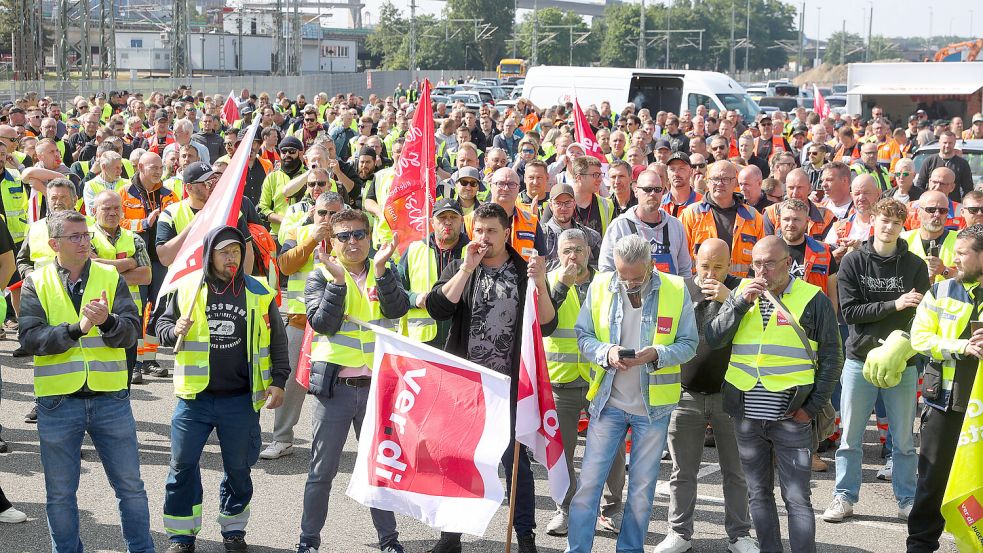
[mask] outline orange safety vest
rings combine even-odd
[[[161,212],[173,203],[177,203],[181,200],[170,190],[164,187],[159,188],[161,201],[160,205],[145,205],[143,199],[145,195],[140,187],[134,183],[120,190],[123,212],[120,226],[134,232],[141,233],[147,230],[143,225],[143,220],[148,216],[149,212],[159,208]]]
[[[668,191],[664,194],[661,204],[662,210],[671,215],[678,218],[683,210],[690,205],[699,202],[703,200],[703,195],[691,187],[691,193],[684,204],[677,204],[673,202],[671,195]]]
[[[835,233],[837,237],[841,239],[848,238],[852,230],[853,221],[857,214],[854,211],[847,219],[837,220],[834,223],[831,231]],[[868,235],[868,238],[873,235],[873,225],[871,224]]]
[[[827,231],[833,224],[836,219],[835,215],[830,210],[816,205],[810,201],[809,204],[809,219],[806,231],[807,235],[817,240],[822,241],[827,233]],[[772,227],[776,236],[780,231],[780,204],[773,204],[765,208],[763,216]]]
[[[769,160],[777,153],[786,151],[784,143],[784,138],[780,135],[773,135],[771,139],[772,147],[771,153],[769,154],[768,159]],[[758,156],[759,150],[759,144],[762,137],[756,137],[754,140],[754,155]]]
[[[731,267],[730,274],[742,278],[747,278],[751,265],[751,251],[755,243],[764,236],[763,218],[752,206],[742,203],[737,205],[737,214],[733,231],[731,250]],[[705,200],[689,206],[681,213],[680,220],[683,225],[687,236],[690,252],[694,259],[700,244],[710,238],[717,238],[716,226],[710,204]]]
[[[828,284],[830,265],[832,257],[829,245],[814,239],[806,235],[806,244],[804,260],[804,280],[809,283],[819,287],[828,295]]]
[[[961,215],[961,203],[949,200],[949,211],[945,223],[945,228],[955,231],[960,230],[966,226],[965,221]],[[908,214],[905,223],[906,230],[913,230],[921,227],[918,212],[919,201],[915,201],[910,204],[908,208]]]
[[[512,219],[510,244],[527,262],[534,254],[542,255],[546,252],[535,252],[535,239],[539,218],[525,207],[517,203]],[[473,228],[474,210],[465,216],[465,225],[468,236],[473,240]]]
[[[835,161],[843,161],[842,157],[848,156],[851,158],[851,162],[846,162],[849,166],[856,160],[860,160],[860,142],[857,142],[848,152],[844,146],[840,146],[836,151],[832,160]]]

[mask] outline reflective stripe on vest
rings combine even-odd
[[[374,332],[363,328],[353,322],[345,320],[342,324],[339,331],[331,336],[316,334],[311,347],[311,362],[330,362],[345,367],[373,367],[375,338]],[[383,318],[375,290],[376,282],[373,270],[369,269],[366,278],[364,294],[349,273],[345,270],[346,296],[344,306],[345,313],[354,318],[389,328],[394,328],[394,322]],[[320,266],[315,270],[320,270],[327,282],[334,282],[333,278],[324,266]]]
[[[557,310],[557,327],[551,335],[543,338],[543,343],[551,382],[560,384],[572,382],[580,378],[590,382],[590,364],[580,353],[578,346],[576,333],[574,329],[581,307],[576,286],[570,286],[563,302]],[[551,290],[555,289],[563,268],[548,273],[547,278]]]
[[[130,230],[119,228],[120,235],[115,244],[110,243],[108,237],[100,229],[92,228],[93,236],[92,245],[95,250],[97,255],[102,259],[113,260],[125,258],[132,258],[135,254],[135,242],[134,235]],[[142,301],[139,286],[135,285],[128,285],[128,289],[133,300],[137,307],[138,312],[142,313]]]
[[[656,323],[652,344],[668,346],[674,343],[683,306],[683,300],[685,293],[685,282],[681,277],[660,273],[652,273],[660,278]],[[599,273],[590,285],[591,311],[596,337],[600,342],[611,343],[610,325],[611,311],[615,293],[610,288],[615,273]],[[660,368],[648,374],[649,406],[672,405],[678,403],[681,393],[681,374],[679,365]],[[595,373],[594,378],[604,378],[606,371],[593,363],[591,368]],[[596,382],[592,382],[591,388],[596,388]]]
[[[933,304],[930,300],[930,296],[926,293],[926,299],[919,308],[925,307],[935,313],[938,321],[938,336],[941,340],[953,342],[959,339],[969,322],[974,310],[974,302],[962,282],[952,279],[948,279],[934,285],[932,291],[936,296]],[[957,361],[953,357],[941,356],[935,352],[930,354],[934,360],[942,363],[942,388],[947,394],[951,394]],[[940,396],[936,404],[948,400]]]
[[[3,204],[3,215],[12,239],[15,244],[21,243],[25,238],[28,231],[27,215],[28,199],[18,173],[10,169],[6,169],[0,187],[0,194]]]
[[[767,326],[763,328],[763,321],[758,300],[742,318],[732,343],[731,359],[724,379],[742,391],[751,390],[759,380],[768,391],[776,392],[802,385],[812,384],[814,380],[814,368],[809,355],[792,326],[777,309],[771,314]],[[799,279],[793,279],[790,290],[780,298],[797,323],[800,319],[805,308],[820,289]],[[734,293],[739,294],[750,281],[745,278]],[[810,339],[809,344],[815,351],[818,344]]]
[[[312,253],[299,270],[288,276],[286,298],[287,302],[286,313],[292,315],[302,315],[306,313],[305,307],[304,292],[305,285],[310,272],[314,267],[314,253]],[[297,247],[306,242],[314,233],[316,228],[315,225],[307,225],[297,229],[296,236]]]
[[[950,267],[954,266],[955,252],[955,247],[957,232],[948,230],[944,240],[939,246],[939,251],[937,256],[946,267]],[[919,229],[902,232],[901,237],[907,242],[909,251],[923,259],[928,257],[919,234]],[[937,283],[942,281],[946,278],[940,274],[934,278],[933,283]]]
[[[198,281],[179,286],[177,299],[179,308],[187,310],[186,306],[193,304],[192,317],[193,323],[187,334],[181,351],[175,355],[174,376],[175,395],[184,399],[194,400],[197,394],[205,390],[209,381],[209,350],[210,332],[205,307],[207,292],[206,285],[198,286]],[[246,276],[251,282],[246,282],[246,323],[247,327],[246,348],[250,372],[251,394],[254,410],[259,411],[265,402],[265,394],[271,383],[269,348],[271,333],[266,317],[275,295],[263,281]],[[258,283],[265,292],[260,294],[251,290]],[[194,295],[199,295],[196,302]]]
[[[34,385],[36,397],[71,394],[81,389],[86,384],[91,391],[110,392],[126,389],[128,376],[125,348],[107,347],[97,326],[93,326],[89,333],[81,337],[77,345],[60,354],[48,355],[35,355],[34,360],[35,372]],[[47,323],[54,326],[63,323],[74,324],[79,322],[80,318],[54,264],[50,264],[31,273],[37,296],[47,317]],[[104,291],[108,291],[109,310],[112,310],[119,277],[116,269],[90,262],[89,274],[81,300],[83,305],[100,298]]]
[[[417,241],[410,244],[406,252],[406,258],[411,291],[421,295],[429,292],[438,279],[436,256],[432,249],[423,241]],[[427,342],[436,338],[437,328],[436,323],[427,310],[414,307],[407,312],[401,321],[401,330],[404,335],[421,342]]]
[[[754,245],[763,235],[763,219],[752,207],[745,204],[738,204],[731,246],[731,263],[730,274],[742,278],[746,278],[750,270],[751,258],[751,251]],[[709,238],[717,238],[716,225],[710,204],[706,198],[701,202],[691,205],[684,210],[680,217],[686,233],[692,254],[696,254],[700,245]]]
[[[54,251],[49,244],[49,235],[45,217],[30,225],[28,232],[27,239],[30,249],[30,259],[35,269],[41,268],[53,263],[56,255]]]
[[[538,226],[538,217],[523,206],[516,204],[514,213],[512,217],[512,230],[510,244],[520,255],[524,260],[529,261],[535,246],[535,237]],[[473,239],[473,227],[474,211],[465,216],[465,226],[468,236]],[[545,252],[537,252],[541,255]]]
[[[829,271],[831,260],[831,253],[828,245],[820,242],[807,235],[805,236],[806,242],[806,246],[804,254],[804,280],[809,283],[819,287],[824,293],[828,294],[828,287]]]

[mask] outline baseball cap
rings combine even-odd
[[[666,163],[669,165],[674,161],[683,161],[687,166],[692,166],[689,157],[689,155],[684,152],[680,151],[676,151],[669,157]]]
[[[974,115],[972,119],[972,123],[983,122],[983,114],[979,113]]]
[[[253,105],[247,103],[239,109],[240,116],[243,116],[248,115],[254,113],[255,109],[251,106]]]
[[[185,168],[182,174],[182,180],[186,185],[188,184],[201,183],[207,181],[214,173],[210,165],[204,162],[199,161],[191,164]]]
[[[933,122],[933,126],[944,126],[949,124],[949,121],[942,119],[938,119]]]
[[[168,119],[168,114],[166,110],[164,109],[159,109],[155,112],[154,117],[154,122],[159,121],[163,119]]]
[[[471,179],[479,182],[483,179],[481,173],[478,169],[471,167],[464,167],[455,172],[452,176],[453,183],[465,179]]]
[[[918,115],[916,114],[914,114],[909,116],[908,121],[909,123],[913,121],[917,121],[920,119]]]
[[[452,211],[463,216],[463,210],[460,205],[456,200],[448,198],[443,198],[434,203],[433,215],[435,216],[447,211]]]
[[[793,136],[799,134],[805,135],[808,134],[807,129],[805,126],[797,125],[793,128],[792,134]]]
[[[663,149],[671,149],[671,147],[670,143],[666,140],[662,139],[663,140],[658,140],[655,145],[655,150]]]
[[[575,197],[574,191],[572,187],[568,184],[562,183],[558,183],[553,186],[550,191],[550,199],[556,199],[560,196],[564,194],[570,195],[571,197]]]

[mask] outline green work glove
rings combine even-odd
[[[894,330],[881,345],[873,349],[868,353],[863,370],[864,379],[880,388],[890,388],[896,386],[900,381],[908,361],[916,352],[911,346],[910,337],[907,333],[901,330]]]

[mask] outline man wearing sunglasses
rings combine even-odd
[[[939,167],[932,171],[928,183],[928,190],[942,192],[948,199],[948,209],[945,221],[945,226],[953,230],[958,230],[965,227],[961,212],[961,204],[952,199],[953,194],[958,193],[956,185],[956,174],[947,167]],[[920,228],[920,214],[918,208],[919,201],[909,205],[909,216],[905,223],[906,229],[910,230]]]
[[[300,139],[293,136],[287,136],[280,141],[279,148],[281,158],[279,167],[267,175],[262,184],[260,195],[258,199],[257,208],[261,215],[269,221],[271,231],[274,236],[279,232],[280,226],[288,206],[300,200],[303,196],[307,189],[302,189],[288,197],[285,193],[285,187],[287,183],[301,175],[306,171],[303,161],[304,146]]]
[[[310,273],[305,290],[305,307],[310,325],[316,333],[311,349],[310,393],[314,395],[312,455],[304,496],[298,552],[307,553],[321,548],[321,532],[327,519],[332,483],[338,471],[344,446],[352,426],[361,427],[365,409],[357,408],[367,401],[372,377],[374,333],[346,319],[346,315],[392,328],[411,306],[397,274],[389,262],[396,249],[394,243],[388,242],[371,257],[371,227],[367,216],[362,211],[347,209],[331,215],[331,255],[320,255],[321,265]],[[403,553],[393,512],[371,509],[373,524],[377,530],[380,547],[384,553]]]
[[[918,210],[919,227],[902,233],[902,238],[907,242],[909,251],[923,259],[928,266],[929,277],[933,283],[939,282],[955,274],[955,245],[957,231],[946,227],[946,220],[949,209],[947,197],[940,191],[926,191],[913,208]]]
[[[977,190],[973,190],[965,195],[963,198],[961,213],[967,227],[983,224],[983,191]]]
[[[318,194],[301,225],[293,227],[286,232],[278,259],[280,272],[287,277],[287,285],[283,300],[283,310],[286,316],[286,329],[291,372],[286,384],[283,406],[276,411],[273,430],[273,441],[259,454],[262,459],[276,459],[293,453],[294,427],[299,420],[306,392],[295,380],[297,363],[300,356],[307,319],[305,308],[304,288],[308,277],[322,257],[330,254],[331,216],[345,208],[339,193],[329,191]],[[325,172],[322,168],[310,171],[324,178]]]

